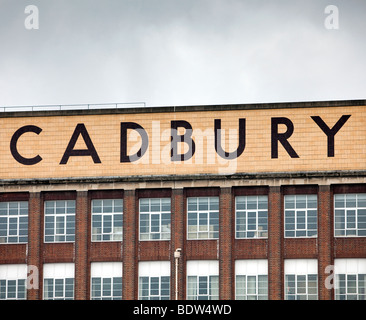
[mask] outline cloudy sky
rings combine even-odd
[[[273,102],[354,99],[366,99],[366,0],[301,0],[98,0],[0,0],[0,106],[130,102],[145,102],[147,106],[161,106]],[[27,30],[24,21],[30,15],[24,12],[26,6],[31,4],[37,6],[39,13],[39,30]],[[335,5],[339,11],[338,29],[327,29],[324,23],[328,16],[324,9],[329,5]]]

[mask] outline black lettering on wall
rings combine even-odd
[[[192,137],[192,127],[189,122],[182,120],[171,121],[171,161],[185,161],[189,159],[194,155],[195,151],[195,143]],[[189,147],[188,151],[184,154],[178,154],[178,150],[177,150],[179,142],[185,142]],[[178,135],[178,127],[182,127],[185,128],[185,133],[182,135]]]
[[[37,133],[35,134],[39,135],[42,131],[42,129],[36,126],[32,125],[28,125],[20,128],[14,133],[11,139],[10,143],[10,147],[11,153],[15,160],[24,165],[34,165],[38,163],[43,159],[38,155],[32,158],[26,158],[20,155],[20,154],[17,149],[17,143],[20,136],[27,132]]]
[[[93,160],[94,163],[101,163],[100,159],[94,146],[88,133],[84,124],[78,124],[76,127],[67,147],[65,152],[61,160],[60,164],[66,164],[71,156],[91,156]],[[76,143],[80,135],[81,135],[87,147],[87,149],[74,149]]]
[[[343,115],[337,122],[333,127],[331,130],[326,123],[322,120],[320,116],[313,116],[311,117],[314,121],[321,129],[327,136],[328,152],[327,150],[328,157],[334,157],[334,151],[335,141],[334,137],[343,126],[346,122],[351,116],[352,115]]]
[[[283,117],[279,117],[277,118],[272,118],[271,121],[271,158],[278,158],[278,142],[280,142],[292,159],[293,158],[300,158],[287,140],[292,136],[294,130],[294,126],[291,120],[287,118]],[[284,124],[287,128],[286,132],[282,133],[278,133],[278,128],[279,124]]]
[[[245,148],[246,142],[246,120],[245,118],[241,118],[240,120],[239,118],[239,142],[238,147],[235,151],[231,152],[227,152],[223,150],[221,143],[221,119],[215,119],[214,121],[215,143],[215,149],[218,155],[223,158],[225,159],[229,159],[230,160],[235,159],[240,156],[243,152]]]
[[[121,122],[121,139],[120,162],[122,163],[126,163],[133,162],[138,160],[144,155],[148,148],[149,141],[148,136],[146,132],[143,127],[136,123],[132,122]],[[135,154],[131,155],[127,155],[127,130],[130,129],[135,130],[140,134],[142,141],[141,147]]]

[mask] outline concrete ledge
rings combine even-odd
[[[361,170],[359,171],[322,171],[300,172],[279,172],[257,173],[238,173],[230,175],[207,174],[187,175],[146,175],[142,176],[138,175],[134,176],[120,176],[98,177],[79,177],[75,178],[71,177],[59,178],[23,179],[0,179],[0,186],[41,185],[77,184],[96,183],[119,183],[154,182],[189,181],[198,181],[206,180],[210,181],[231,180],[253,180],[276,179],[300,179],[323,178],[345,178],[366,177],[366,170]]]

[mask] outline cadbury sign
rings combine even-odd
[[[183,174],[205,174],[209,173],[230,174],[241,172],[313,171],[342,170],[365,170],[365,148],[359,144],[366,142],[365,121],[366,107],[348,107],[344,109],[327,107],[327,108],[258,110],[241,110],[162,113],[66,115],[39,117],[0,118],[2,132],[0,160],[2,164],[0,172],[2,179],[11,179],[57,177],[117,176]]]

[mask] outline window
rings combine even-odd
[[[285,288],[286,292],[285,297],[286,300],[318,300],[318,287],[317,264],[317,260],[297,259],[295,260],[285,260]]]
[[[197,261],[187,261],[187,300],[219,300],[219,284],[218,261],[204,260]]]
[[[169,300],[170,296],[170,276],[162,276],[160,277],[139,277],[139,300]]]
[[[170,300],[170,261],[154,261],[152,262],[139,262],[139,300]]]
[[[219,197],[191,197],[187,199],[188,233],[188,239],[219,239]]]
[[[236,283],[236,300],[268,300],[268,264],[267,260],[255,260],[239,260],[235,261]]]
[[[91,265],[91,300],[122,300],[122,262],[92,262]]]
[[[336,259],[335,262],[335,300],[366,300],[366,259]]]
[[[0,265],[0,300],[26,300],[26,287],[27,269],[27,265],[22,264],[16,265]]]
[[[171,198],[153,198],[149,199],[147,198],[145,199],[140,199],[140,240],[170,240],[171,234]]]
[[[188,300],[218,300],[218,286],[219,276],[188,276],[188,297],[187,295]]]
[[[236,220],[236,238],[262,238],[268,236],[268,196],[239,196],[235,198]]]
[[[75,200],[63,200],[61,201],[45,201],[45,242],[73,242],[75,239]]]
[[[0,202],[0,243],[27,243],[28,239],[28,202],[24,201],[19,202]]]
[[[97,277],[92,277],[92,300],[122,300],[122,278],[120,277],[107,278]]]
[[[366,194],[337,194],[334,196],[335,232],[335,236],[366,236]]]
[[[317,236],[317,195],[285,195],[285,237],[313,237]]]
[[[46,278],[45,280],[44,278],[44,290],[45,290],[44,294],[45,300],[71,300],[73,299],[74,287],[74,280],[73,278],[55,279],[51,278],[53,279]]]
[[[74,263],[56,263],[54,264],[44,264],[44,285],[43,290],[44,300],[74,300]]]
[[[123,237],[123,199],[102,199],[100,200],[92,200],[92,241],[122,241]]]

